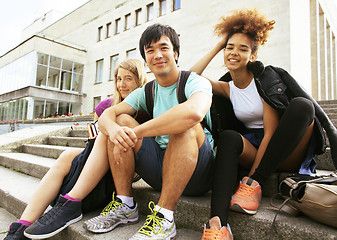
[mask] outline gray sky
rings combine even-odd
[[[1,34],[0,41],[0,56],[1,56],[19,44],[21,39],[21,31],[32,23],[38,18],[43,16],[43,14],[53,9],[55,9],[61,12],[66,14],[74,10],[88,1],[89,0],[9,0],[0,0],[1,11],[0,18],[0,30]]]

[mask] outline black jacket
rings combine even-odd
[[[336,168],[337,168],[337,130],[321,107],[317,103],[297,82],[288,72],[281,68],[270,66],[265,67],[261,62],[257,61],[248,65],[248,69],[252,71],[254,75],[254,78],[258,92],[265,102],[278,111],[282,115],[292,99],[296,97],[303,97],[312,101],[315,109],[315,120],[314,135],[316,139],[316,143],[315,154],[321,154],[325,152],[326,146],[326,141],[323,129],[326,131],[329,141],[331,150],[332,159]],[[231,110],[230,114],[228,114],[228,108],[232,108],[230,101],[222,102],[225,100],[218,97],[216,97],[214,102],[217,111],[221,113],[226,107],[226,119],[221,120],[227,123],[221,129],[232,129],[237,130],[240,132],[244,132],[243,124],[234,116],[234,112]],[[229,72],[219,79],[219,80],[228,82],[232,80]],[[227,106],[229,103],[230,107]]]

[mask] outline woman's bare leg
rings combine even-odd
[[[20,219],[28,221],[33,222],[42,215],[50,203],[56,198],[58,194],[63,181],[64,177],[69,173],[73,159],[80,153],[84,150],[82,149],[68,149],[61,154],[54,165],[50,169],[42,179],[37,188],[33,196],[30,200],[22,215]]]
[[[95,142],[92,150],[77,181],[72,189],[68,194],[70,196],[77,199],[83,199],[92,191],[109,169],[109,165],[107,153],[107,145],[108,137],[100,132]]]

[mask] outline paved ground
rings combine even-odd
[[[61,122],[57,123],[52,123],[34,124],[15,124],[14,128],[14,132],[15,131],[26,128],[30,127],[43,126],[48,125],[46,124],[59,125],[72,125],[75,123],[71,122]],[[10,133],[8,132],[12,132],[11,126],[8,124],[0,124],[0,135]],[[79,122],[77,123],[81,126],[86,126],[87,122]]]

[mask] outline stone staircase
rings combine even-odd
[[[5,237],[9,224],[14,221],[20,216],[43,176],[48,170],[56,159],[65,149],[75,147],[84,147],[87,136],[87,130],[82,127],[76,127],[69,122],[69,126],[58,126],[50,124],[34,128],[26,129],[3,135],[0,144],[0,240]],[[263,196],[260,208],[257,214],[253,216],[230,212],[229,220],[235,239],[268,239],[274,217],[277,211],[270,204],[270,197],[277,192],[279,181],[285,177],[288,173],[276,173],[271,176],[269,183],[264,187]],[[125,227],[118,228],[111,232],[104,234],[91,234],[83,229],[82,225],[85,220],[98,214],[100,209],[88,214],[79,222],[70,226],[51,239],[91,239],[98,240],[109,239],[124,240],[132,236],[143,223],[149,211],[148,206],[149,201],[157,201],[160,194],[152,189],[142,180],[134,184],[133,192],[135,199],[138,203],[141,216],[139,223]],[[178,229],[177,239],[186,240],[194,240],[201,239],[203,225],[209,219],[210,209],[210,193],[199,197],[182,197],[178,203],[175,212],[175,219]],[[273,231],[275,239],[337,239],[337,229],[317,223],[303,215],[294,217],[281,212],[277,218]],[[329,150],[317,158],[320,170],[334,171]],[[319,102],[326,110],[332,121],[337,123],[337,101]],[[280,203],[281,199],[276,199],[276,203]]]

